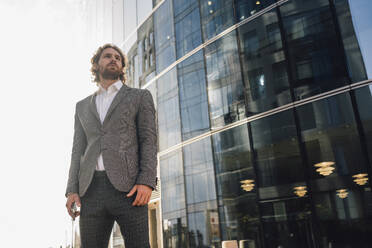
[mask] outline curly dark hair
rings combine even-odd
[[[96,52],[91,59],[91,65],[92,65],[90,70],[92,73],[93,78],[93,82],[99,83],[100,81],[98,73],[98,69],[96,65],[98,65],[98,62],[101,56],[103,51],[108,48],[111,48],[115,50],[120,54],[122,63],[122,71],[119,77],[122,82],[125,83],[127,78],[126,72],[128,63],[127,58],[121,50],[120,48],[112,44],[108,43],[98,48]]]

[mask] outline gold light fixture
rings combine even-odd
[[[212,14],[213,12],[213,10],[210,10],[209,13]]]
[[[208,1],[208,4],[209,6],[212,5],[212,1]]]
[[[241,187],[243,190],[248,192],[252,191],[255,185],[254,182],[254,180],[250,179],[246,179],[248,180],[243,180],[239,182],[242,184]]]
[[[256,1],[256,5],[260,5],[261,4],[260,1]]]
[[[339,196],[339,198],[343,199],[347,197],[348,195],[348,193],[346,189],[340,189],[336,191],[338,196]]]
[[[356,184],[361,185],[365,185],[367,183],[368,179],[368,174],[364,173],[360,173],[360,174],[353,175],[352,177],[354,178],[353,180]]]
[[[297,196],[302,197],[304,197],[306,195],[307,191],[307,187],[305,186],[296,186],[298,187],[294,187],[294,192]]]
[[[324,176],[328,176],[333,173],[333,172],[335,169],[333,166],[335,163],[331,161],[327,162],[323,162],[315,164],[314,167],[318,168],[316,170],[319,174]]]

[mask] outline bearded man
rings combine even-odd
[[[125,242],[125,248],[149,247],[148,214],[147,206],[156,183],[157,153],[157,136],[155,118],[155,110],[152,96],[148,90],[131,88],[125,85],[125,71],[127,64],[126,58],[119,48],[109,43],[99,48],[91,60],[92,66],[91,70],[98,87],[97,92],[76,103],[73,145],[66,194],[67,200],[66,207],[69,214],[73,219],[80,215],[80,232],[82,248],[107,248],[114,221],[118,223]],[[74,211],[73,207],[75,204],[80,207],[80,211]]]

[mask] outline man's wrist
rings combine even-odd
[[[70,192],[65,195],[68,197],[71,195],[76,194],[78,194],[74,192]]]

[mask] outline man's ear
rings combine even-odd
[[[97,71],[98,70],[98,66],[95,62],[92,67],[94,71]]]

